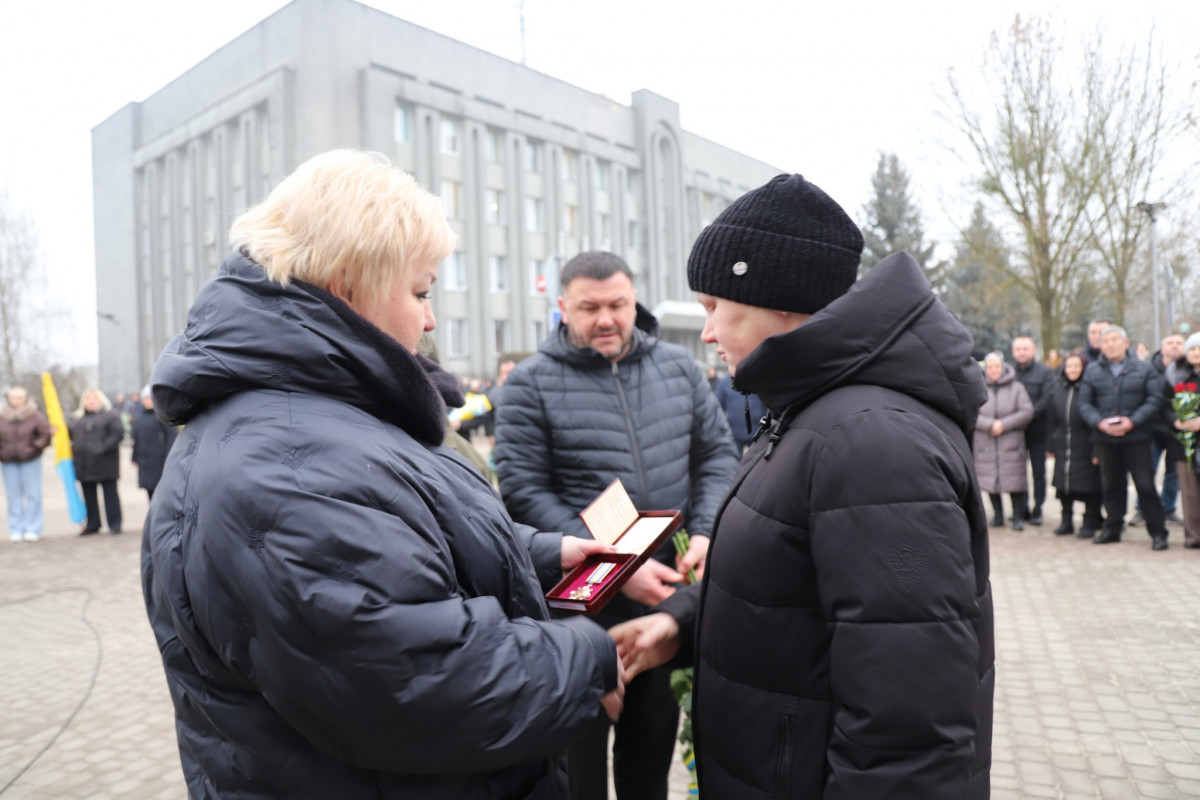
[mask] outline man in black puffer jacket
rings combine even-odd
[[[770,409],[769,423],[747,453],[716,521],[707,571],[698,590],[688,587],[658,606],[661,611],[611,630],[631,671],[694,651],[693,730],[701,796],[709,800],[866,800],[983,800],[988,797],[994,680],[993,619],[988,574],[987,522],[968,444],[985,391],[981,371],[971,358],[971,336],[937,298],[915,260],[904,252],[884,259],[853,287],[863,241],[852,221],[834,201],[799,175],[783,175],[734,202],[700,235],[689,259],[689,282],[708,312],[703,340],[716,343],[740,390],[758,393]]]
[[[1124,329],[1114,325],[1103,330],[1100,341],[1102,356],[1086,368],[1081,382],[1079,412],[1092,429],[1101,468],[1106,518],[1104,531],[1093,540],[1096,545],[1120,541],[1127,504],[1127,475],[1132,478],[1154,550],[1167,550],[1167,532],[1163,507],[1154,483],[1150,444],[1154,424],[1160,416],[1165,394],[1164,380],[1150,363],[1128,355],[1129,339]]]
[[[495,458],[502,496],[514,519],[539,529],[590,538],[578,515],[614,478],[620,478],[638,509],[681,509],[693,545],[686,558],[677,565],[669,542],[647,562],[595,620],[606,626],[640,615],[670,594],[682,576],[672,568],[702,567],[717,506],[739,462],[725,417],[699,366],[684,348],[657,340],[657,322],[636,300],[630,269],[620,257],[607,252],[584,252],[565,264],[561,276],[563,322],[534,355],[520,363],[510,374],[497,418]],[[614,746],[614,780],[619,798],[637,800],[664,798],[679,716],[666,669],[645,675],[636,690],[627,695]],[[607,723],[601,718],[568,752],[572,800],[607,797]]]

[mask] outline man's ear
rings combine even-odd
[[[557,300],[560,311],[561,312],[563,321],[566,321],[567,315],[567,311],[565,303],[563,297],[560,295]]]

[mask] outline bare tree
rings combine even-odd
[[[1159,180],[1165,153],[1190,126],[1189,114],[1197,99],[1195,84],[1177,80],[1179,71],[1166,66],[1153,36],[1140,54],[1134,49],[1123,49],[1113,60],[1100,58],[1101,42],[1098,34],[1089,47],[1086,75],[1087,99],[1097,120],[1094,173],[1099,181],[1087,214],[1088,228],[1105,285],[1113,297],[1117,324],[1124,324],[1127,307],[1147,275],[1145,246],[1148,218],[1138,207],[1138,202],[1166,200],[1176,204],[1184,195],[1187,179],[1195,174],[1194,164],[1184,164],[1169,180]]]
[[[43,279],[35,228],[31,217],[15,208],[6,190],[0,189],[0,360],[5,384],[16,380],[26,362],[33,360],[35,350],[42,346],[36,336],[31,335],[31,327],[34,323],[31,307],[34,291],[40,286]]]
[[[1090,254],[1087,207],[1099,185],[1097,150],[1103,119],[1097,118],[1095,104],[1087,102],[1086,94],[1057,70],[1069,63],[1060,40],[1043,21],[1017,18],[1003,35],[994,32],[985,54],[982,74],[991,103],[977,103],[952,70],[949,74],[949,118],[968,143],[979,171],[976,184],[1016,229],[1013,263],[1007,268],[1012,281],[1037,303],[1044,347],[1058,348],[1062,323]]]

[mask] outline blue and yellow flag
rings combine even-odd
[[[70,521],[78,525],[86,520],[86,509],[77,486],[70,437],[56,389],[49,373],[42,373],[43,396],[47,418],[53,429],[52,442],[55,454],[56,470],[64,484]]]

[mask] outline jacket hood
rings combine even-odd
[[[561,321],[553,334],[540,345],[540,351],[558,360],[583,368],[610,368],[612,361],[591,347],[577,348],[570,342],[568,325]],[[638,360],[651,351],[658,341],[659,325],[656,317],[640,303],[637,303],[633,335],[629,351],[620,361],[627,362]]]
[[[994,385],[1001,386],[1011,384],[1016,378],[1016,371],[1012,365],[1007,363],[1003,363],[1002,372],[1000,376],[994,383],[990,381],[986,381],[986,366],[984,369],[985,380],[988,385]]]
[[[942,412],[969,434],[986,395],[982,371],[972,357],[973,338],[944,303],[937,298],[916,260],[905,252],[884,258],[847,292],[792,331],[767,338],[738,365],[733,385],[740,391],[758,394],[776,414],[790,406],[803,406],[840,387],[854,384],[879,386],[906,394]]]
[[[167,425],[185,424],[207,406],[249,389],[272,389],[332,397],[400,427],[415,437],[434,445],[444,438],[447,402],[463,403],[454,378],[429,359],[412,354],[328,292],[295,279],[286,288],[268,279],[262,267],[236,251],[227,258],[216,277],[202,287],[188,315],[187,328],[172,339],[156,363],[150,382],[157,415]]]

